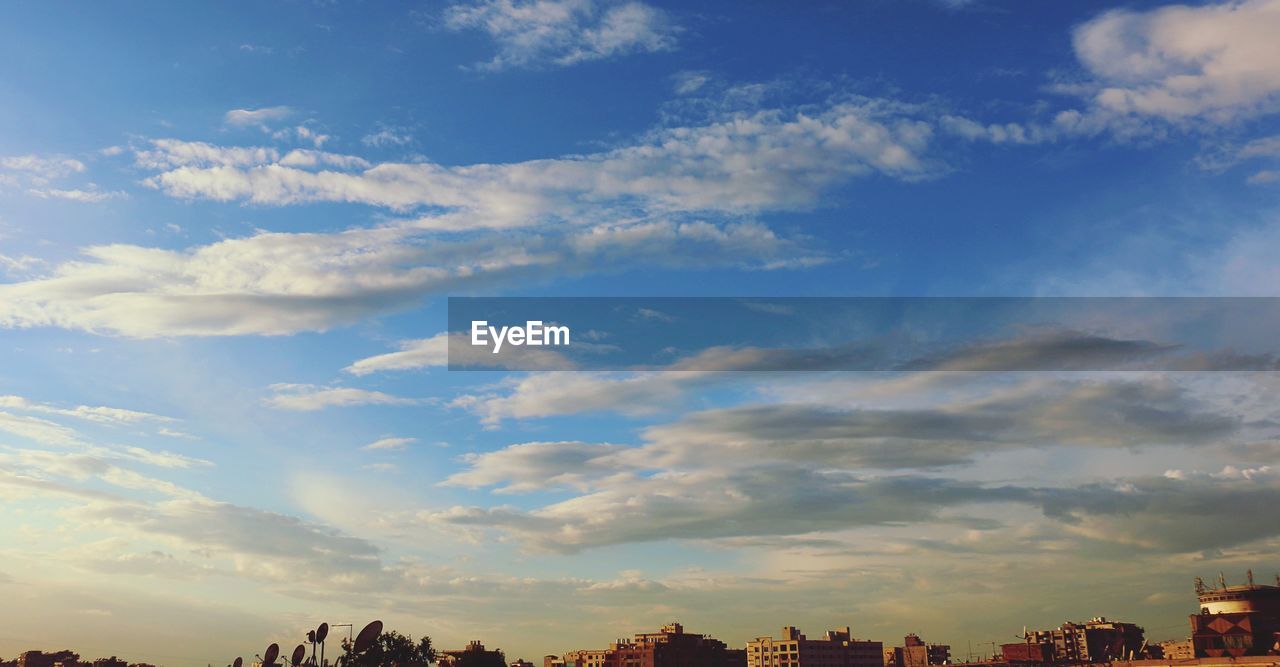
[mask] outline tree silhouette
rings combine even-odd
[[[382,633],[375,642],[363,652],[356,653],[353,644],[345,638],[342,643],[344,653],[341,659],[344,667],[424,667],[435,660],[436,655],[430,636],[424,636],[416,645],[410,638],[395,631],[390,631]]]

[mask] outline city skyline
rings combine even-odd
[[[1147,635],[1144,627],[1132,622],[1098,616],[1083,622],[1067,620],[1055,628],[1040,630],[1024,626],[1017,642],[982,642],[977,646],[990,645],[991,653],[976,652],[971,638],[962,653],[953,653],[951,645],[926,641],[913,631],[904,635],[900,643],[855,634],[847,625],[807,639],[801,628],[791,625],[782,626],[780,639],[770,635],[756,636],[745,642],[745,651],[710,635],[690,632],[678,621],[666,623],[655,632],[636,632],[631,640],[625,637],[611,641],[607,648],[579,648],[543,655],[545,667],[577,661],[576,667],[613,665],[607,654],[622,653],[622,664],[634,659],[651,660],[655,657],[641,658],[642,651],[658,646],[671,646],[673,651],[689,652],[683,658],[667,655],[672,664],[682,664],[695,654],[701,656],[696,664],[759,667],[778,663],[777,653],[795,664],[798,645],[801,664],[824,665],[833,657],[827,643],[849,652],[840,664],[850,667],[923,667],[948,664],[1097,664],[1119,660],[1148,660],[1148,665],[1183,664],[1194,658],[1223,657],[1205,637],[1216,636],[1229,626],[1266,637],[1276,645],[1241,647],[1245,656],[1264,657],[1280,649],[1280,617],[1275,616],[1275,602],[1280,599],[1280,573],[1274,575],[1274,584],[1259,584],[1250,569],[1242,584],[1231,584],[1221,571],[1213,584],[1206,584],[1201,577],[1194,577],[1194,590],[1199,602],[1182,637],[1160,640]],[[293,641],[273,642],[260,653],[251,652],[258,667],[268,660],[278,665],[331,665],[338,656],[345,660],[362,655],[381,638],[394,637],[412,646],[418,643],[444,663],[470,652],[503,656],[503,649],[478,639],[469,640],[464,648],[450,649],[438,646],[429,635],[404,635],[378,620],[360,624],[334,624],[333,628],[347,628],[348,637],[331,635],[329,622],[305,633],[290,658],[284,654]],[[16,662],[0,657],[0,664],[21,667],[74,667],[78,664],[100,667],[154,667],[148,663],[133,663],[116,657],[81,660],[75,649],[50,650],[23,651]],[[1035,660],[1015,649],[1042,646],[1051,651],[1055,645],[1067,653]],[[1253,628],[1233,622],[1217,626],[1225,618],[1241,612],[1253,614]],[[323,644],[328,637],[338,644],[326,660]],[[1179,644],[1185,644],[1186,657],[1167,654]],[[805,645],[818,653],[804,663]],[[235,667],[250,663],[241,656],[236,656]],[[526,662],[523,658],[505,656],[513,664]],[[351,647],[356,625],[362,628]]]
[[[558,371],[553,359],[531,356],[532,370],[448,371],[448,297],[887,297],[1280,296],[1280,0],[1027,3],[1014,0],[868,0],[796,3],[632,0],[474,0],[378,3],[282,0],[272,2],[0,4],[0,601],[0,653],[68,646],[191,667],[331,621],[381,618],[390,628],[425,629],[445,648],[494,637],[512,659],[553,653],[545,638],[588,647],[622,628],[656,628],[674,619],[737,646],[781,623],[953,644],[1098,616],[1145,621],[1149,634],[1185,627],[1191,576],[1274,569],[1280,538],[1280,413],[1274,328],[1264,308],[1198,328],[1187,339],[1228,331],[1262,347],[1227,349],[1208,366],[1252,371],[983,371],[1002,353],[1038,369],[1069,350],[1097,350],[1121,365],[1176,346],[1159,335],[1171,321],[1138,312],[1084,319],[1076,331],[1010,326],[962,351],[967,370],[817,371],[759,339],[664,345],[672,370]],[[640,307],[618,317],[640,331],[686,332],[694,316]],[[621,331],[573,330],[575,351],[620,345]],[[786,304],[756,303],[758,317],[788,316]]]

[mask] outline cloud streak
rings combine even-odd
[[[476,64],[477,69],[493,71],[516,67],[567,66],[630,54],[668,51],[676,48],[676,36],[681,30],[664,11],[643,2],[613,2],[606,0],[480,0],[476,2],[454,4],[444,11],[443,26],[452,31],[477,30],[486,33],[499,49],[491,60]]]

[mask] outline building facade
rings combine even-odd
[[[1160,651],[1160,657],[1166,660],[1175,661],[1189,660],[1195,657],[1193,643],[1189,640],[1171,640],[1158,643]]]
[[[1254,583],[1252,572],[1248,572],[1245,585],[1228,586],[1221,574],[1217,586],[1210,588],[1197,578],[1196,587],[1201,613],[1190,616],[1192,649],[1196,657],[1234,657],[1271,654],[1280,650],[1280,576],[1277,576],[1277,585],[1259,585]]]
[[[820,639],[809,639],[794,626],[787,626],[782,629],[781,638],[759,637],[748,642],[746,653],[746,667],[884,667],[884,651],[882,642],[853,639],[849,626],[828,632]]]
[[[896,667],[926,667],[934,665],[944,665],[950,662],[950,645],[926,643],[913,633],[904,637],[903,645],[886,652],[886,665],[892,665]]]
[[[544,659],[544,667],[743,667],[745,652],[729,650],[724,643],[708,636],[686,632],[680,623],[671,623],[656,632],[636,634],[632,639],[620,639],[610,645],[609,649],[572,651],[560,657],[548,656]]]
[[[1097,617],[1083,623],[1067,622],[1055,629],[1024,632],[1024,642],[1002,645],[1002,655],[1006,662],[1021,664],[1090,664],[1132,659],[1139,655],[1144,647],[1145,630],[1134,623],[1111,621],[1104,617]]]

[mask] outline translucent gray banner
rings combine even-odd
[[[931,297],[906,298],[510,297],[452,297],[448,304],[448,361],[450,370],[784,371],[1099,371],[1103,370],[1270,371],[1280,368],[1280,298],[1091,298],[953,298]]]

